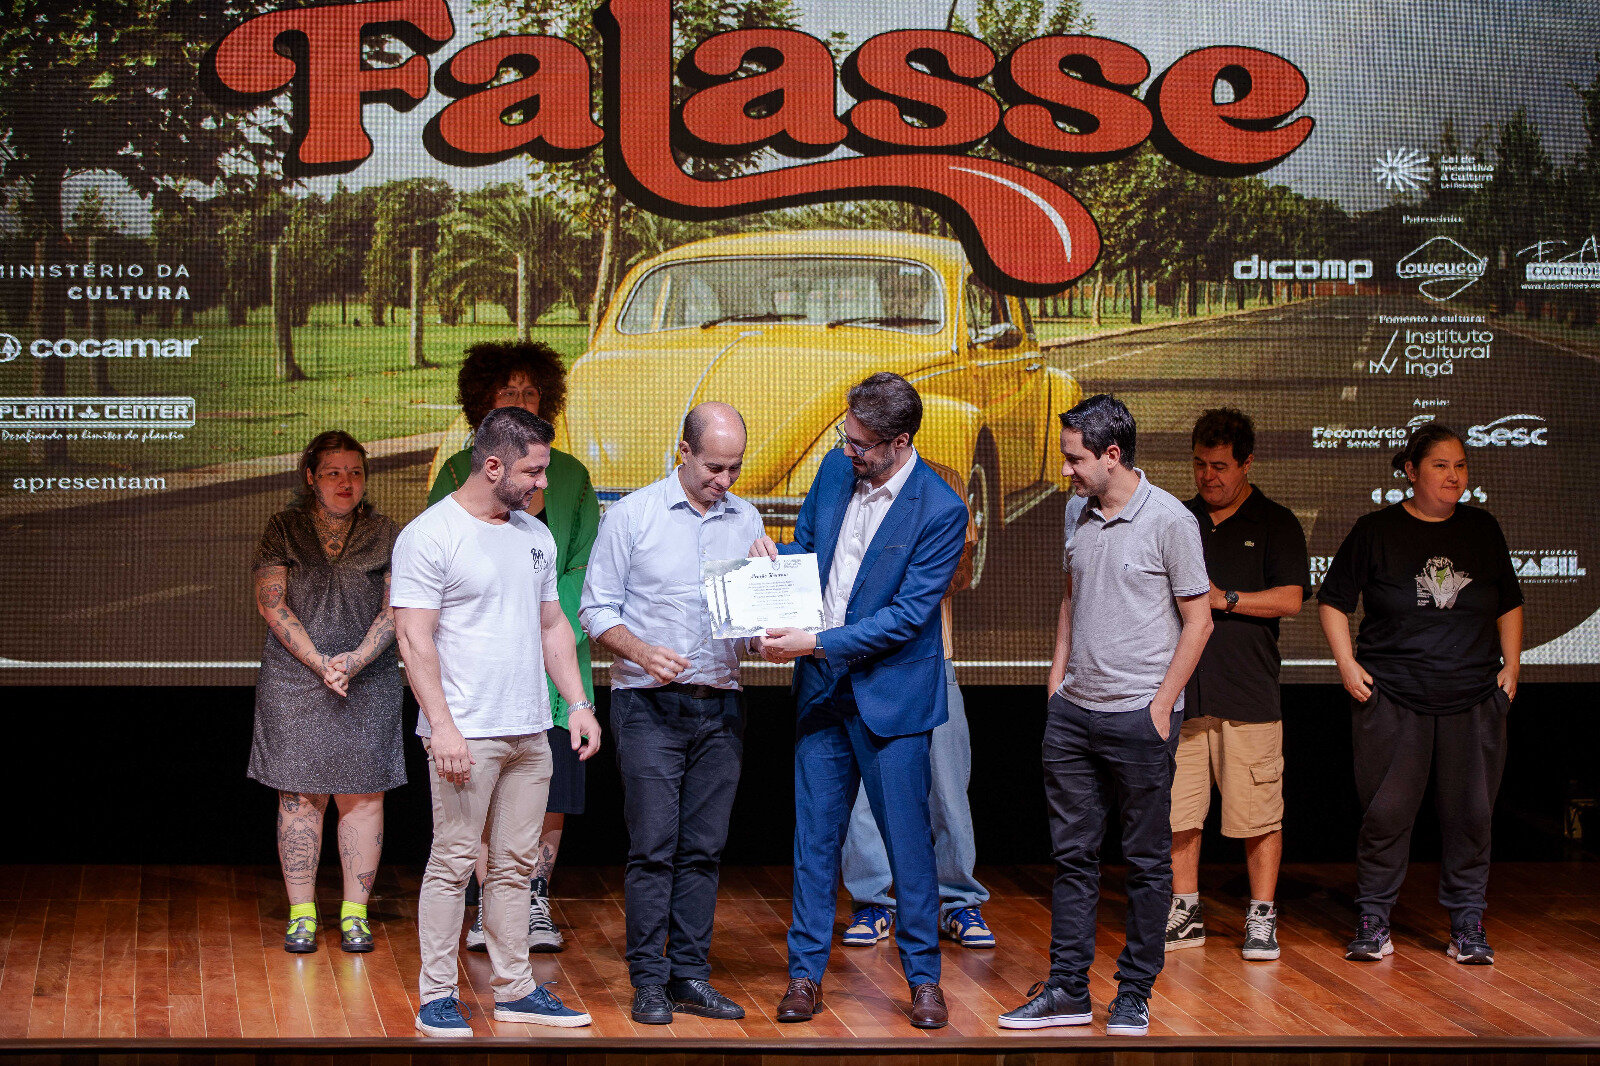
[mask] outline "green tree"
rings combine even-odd
[[[1522,262],[1515,255],[1532,236],[1554,235],[1547,215],[1555,198],[1555,173],[1538,128],[1529,120],[1525,110],[1519,106],[1499,129],[1495,150],[1496,159],[1493,177],[1470,203],[1468,215],[1472,227],[1490,255],[1486,279],[1497,309],[1510,310],[1517,303]],[[1543,297],[1530,291],[1526,311],[1531,318],[1542,312]]]
[[[430,277],[430,290],[440,299],[459,305],[480,298],[502,304],[511,322],[517,321],[516,290],[516,255],[523,255],[528,283],[529,322],[535,321],[571,289],[579,272],[570,250],[578,243],[571,219],[549,197],[532,196],[516,182],[486,186],[463,196],[457,209],[443,219],[435,266]]]
[[[442,219],[455,208],[455,193],[447,183],[435,178],[413,178],[388,182],[377,189],[374,199],[374,217],[371,247],[365,264],[364,277],[369,309],[374,325],[383,325],[385,308],[410,306],[410,248],[423,248],[423,286],[427,285],[428,264],[438,242]]]

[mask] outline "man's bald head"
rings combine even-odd
[[[743,418],[735,408],[728,404],[715,401],[706,401],[692,408],[686,417],[683,426],[682,439],[692,453],[701,454],[706,446],[708,436],[716,436],[721,448],[740,453],[744,451],[747,433]]]

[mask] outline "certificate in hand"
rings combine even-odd
[[[702,569],[702,586],[712,621],[713,638],[737,638],[759,635],[770,628],[789,627],[815,632],[824,628],[817,557],[813,554],[779,556],[776,560],[753,558],[704,562]]]

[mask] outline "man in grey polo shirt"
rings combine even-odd
[[[1164,927],[1171,891],[1170,795],[1185,686],[1212,630],[1207,573],[1197,521],[1179,500],[1155,486],[1134,466],[1136,426],[1125,405],[1110,396],[1097,394],[1061,415],[1064,474],[1072,476],[1074,496],[1066,510],[1064,565],[1067,575],[1050,675],[1043,759],[1056,876],[1052,890],[1051,976],[1033,989],[1029,1002],[999,1017],[1000,1027],[1030,1029],[1091,1022],[1088,973],[1093,958],[1100,853],[1108,810],[1114,797],[1121,809],[1123,853],[1128,866],[1126,945],[1117,962],[1118,993],[1108,1009],[1107,1035],[1143,1035],[1148,1029],[1148,999],[1164,961]]]

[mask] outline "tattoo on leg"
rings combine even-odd
[[[557,853],[556,848],[546,841],[541,841],[532,877],[548,880],[553,872]]]
[[[359,828],[341,819],[338,830],[341,864],[347,875],[353,875],[359,868],[361,860],[359,836]]]
[[[282,813],[294,813],[298,811],[300,805],[299,800],[299,795],[296,793],[280,791],[279,795]]]
[[[359,874],[357,879],[364,891],[370,894],[372,890],[376,874],[376,870],[372,870]]]
[[[279,853],[286,882],[293,884],[311,884],[315,882],[320,840],[317,830],[301,819],[286,821],[280,828],[278,836]]]

